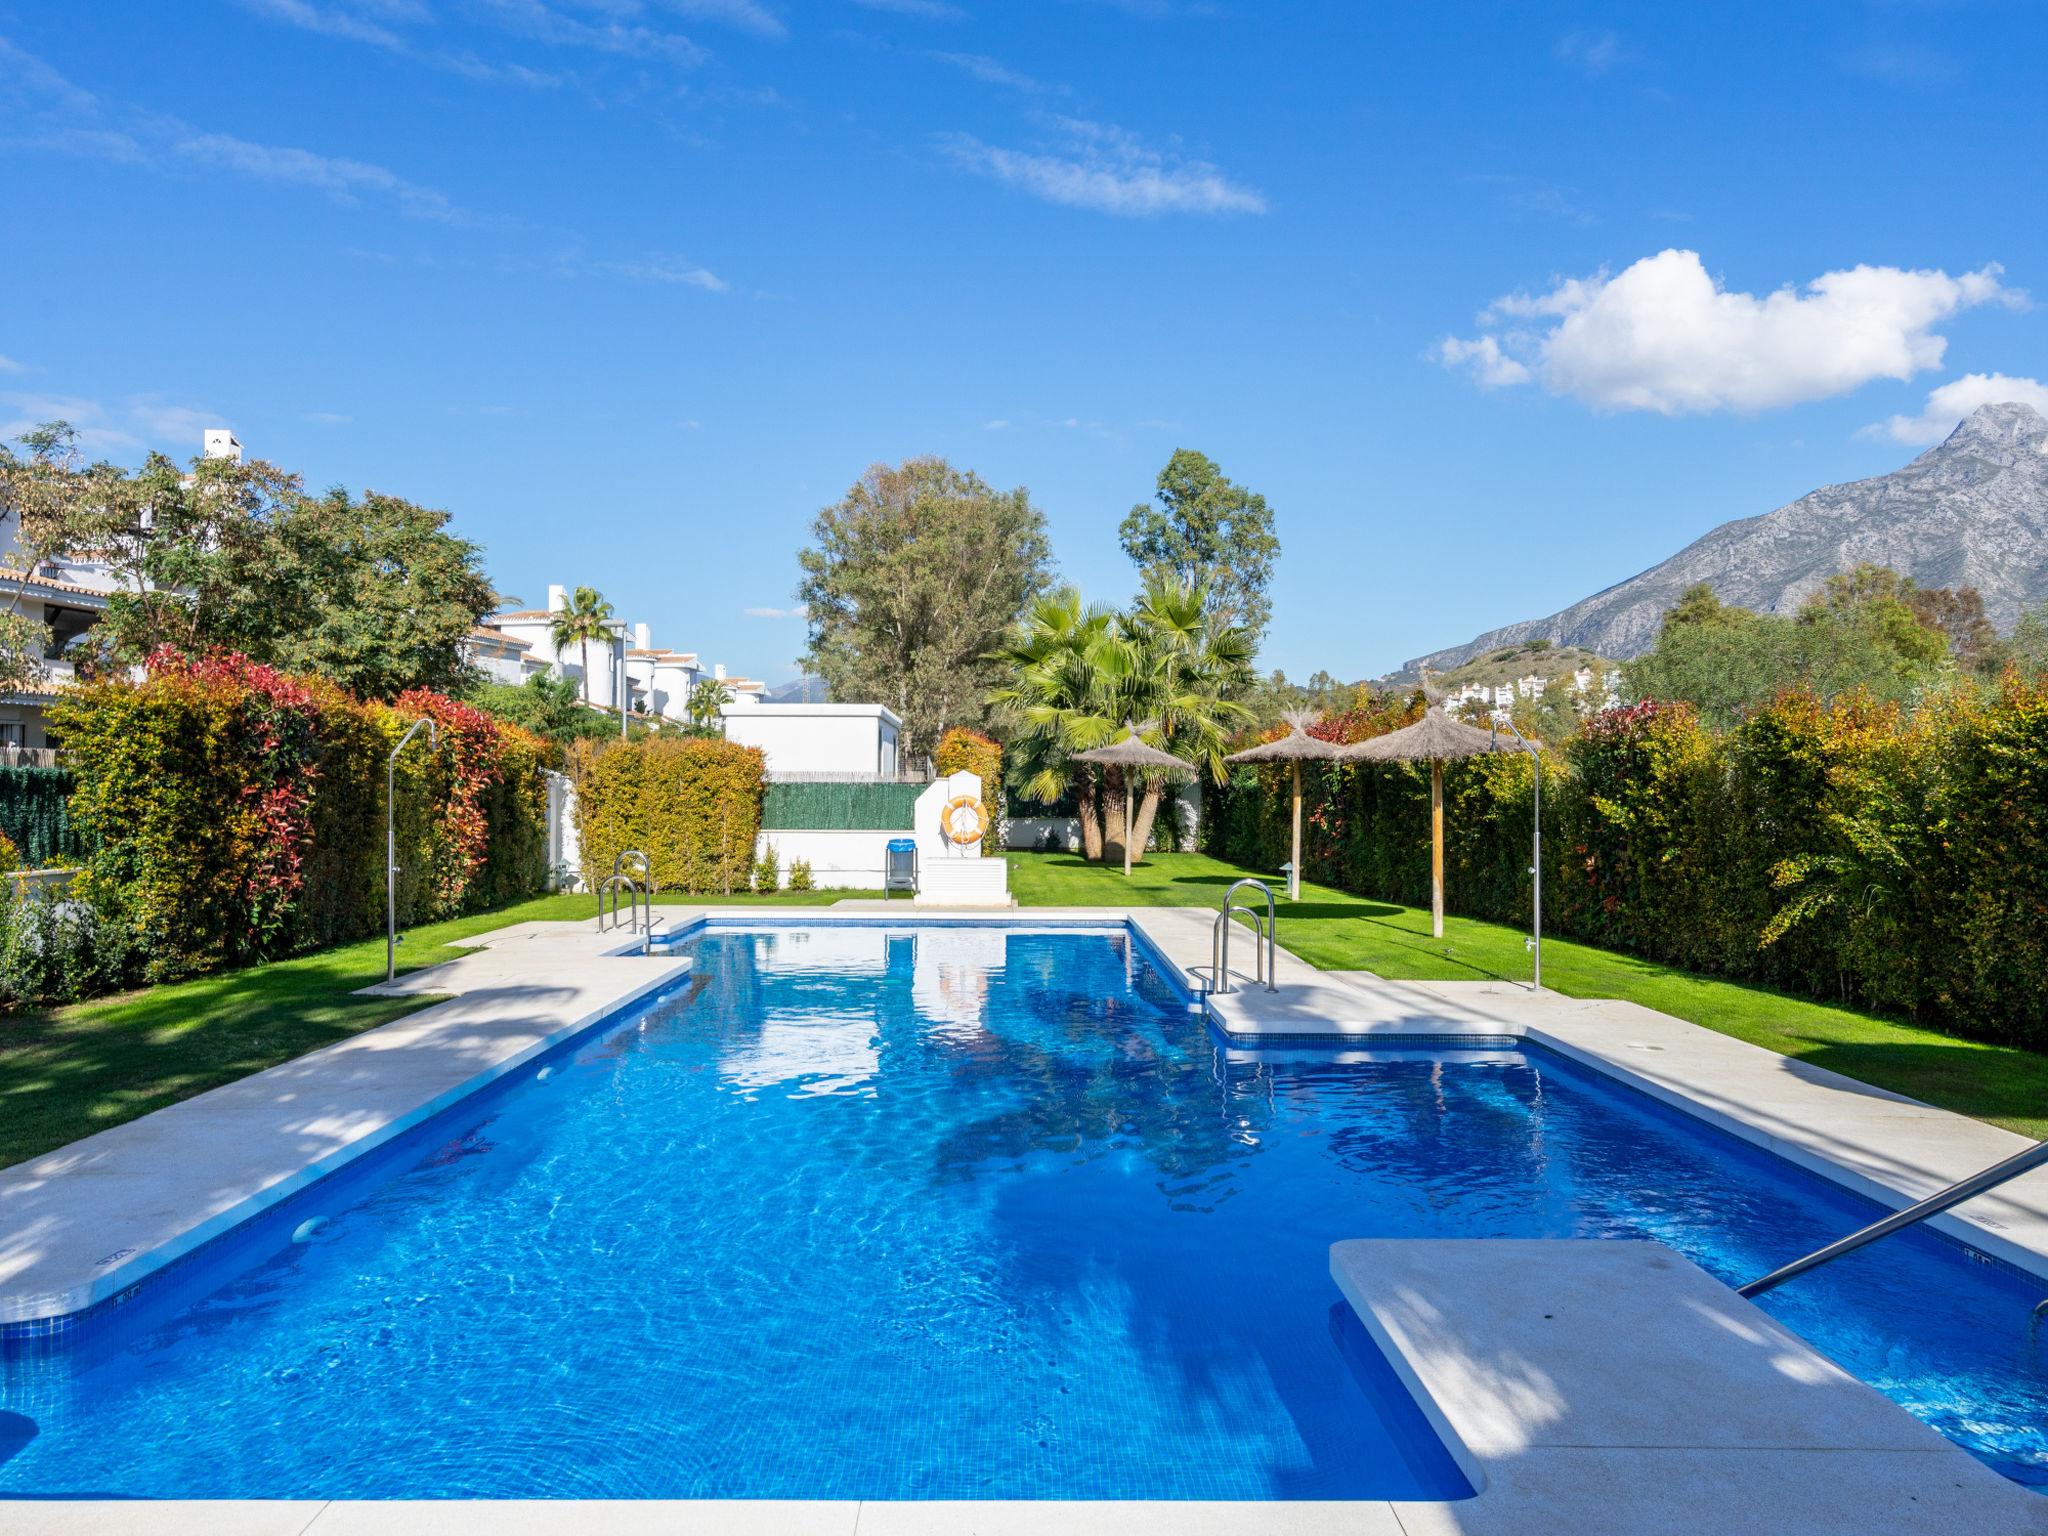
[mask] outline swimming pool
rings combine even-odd
[[[14,1341],[0,1392],[0,1494],[295,1497],[1454,1498],[1470,1490],[1337,1296],[1326,1266],[1331,1241],[1362,1236],[1655,1237],[1737,1281],[1871,1219],[1868,1203],[1540,1050],[1234,1050],[1212,1036],[1125,932],[871,923],[702,929],[680,946],[696,960],[689,983],[437,1119],[150,1283],[59,1347]],[[1845,1260],[1764,1299],[1790,1327],[2011,1477],[2048,1481],[2048,1376],[2027,1319],[2038,1289],[1922,1231]]]

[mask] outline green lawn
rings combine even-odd
[[[381,979],[385,950],[381,938],[314,955],[0,1022],[0,1167],[402,1016],[425,1000],[356,997],[353,990]],[[1955,1039],[1897,1022],[1745,985],[1701,977],[1554,938],[1545,944],[1545,982],[1570,996],[1625,998],[1805,1061],[2033,1136],[2048,1136],[2048,1056]],[[1521,931],[1461,918],[1448,918],[1444,940],[1430,939],[1427,913],[1307,885],[1303,900],[1280,909],[1281,942],[1313,965],[1408,979],[1527,978],[1529,960]],[[1225,885],[1247,871],[1198,855],[1154,855],[1138,864],[1127,886],[1118,867],[1092,866],[1068,854],[1011,854],[1011,888],[1023,905],[1216,905]],[[413,931],[399,951],[403,971],[437,963],[478,934],[518,921],[588,917],[595,899],[562,894]],[[729,898],[735,904],[801,904],[876,893],[834,892]],[[659,905],[704,900],[662,892]]]
[[[386,946],[381,938],[321,953],[0,1021],[0,1168],[391,1020],[426,1004],[427,1000],[354,996],[354,990],[383,979]],[[490,930],[529,919],[582,919],[595,913],[594,897],[556,894],[487,914],[422,927],[407,934],[399,950],[399,969],[411,970],[450,959],[465,941]],[[792,904],[866,893],[786,894],[692,899],[679,893],[657,893],[656,904]]]
[[[1953,1038],[1901,1022],[1734,982],[1702,977],[1587,945],[1549,937],[1544,944],[1544,982],[1557,991],[1576,997],[1625,999],[1828,1069],[2038,1138],[2048,1136],[2048,1055]],[[1459,917],[1446,918],[1444,939],[1430,937],[1428,911],[1374,901],[1307,884],[1299,903],[1279,902],[1280,943],[1307,961],[1323,969],[1365,969],[1393,979],[1529,979],[1530,962],[1525,931]],[[1026,905],[1188,905],[1214,908],[1230,881],[1252,872],[1198,854],[1154,854],[1135,867],[1127,886],[1119,866],[1097,866],[1065,854],[1009,854],[1012,892]]]

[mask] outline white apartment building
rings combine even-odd
[[[709,678],[724,683],[734,704],[756,703],[766,687],[761,681],[728,676],[722,663],[706,669],[696,654],[654,647],[649,624],[615,622],[611,639],[556,648],[551,631],[556,615],[568,607],[568,588],[550,584],[545,608],[513,611],[492,616],[471,638],[467,653],[472,663],[496,679],[517,684],[541,670],[576,680],[591,706],[609,712],[619,709],[622,676],[628,709],[635,714],[680,722],[686,720],[688,695],[696,684]]]

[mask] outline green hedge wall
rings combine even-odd
[[[2011,679],[1992,695],[1940,697],[1913,713],[1852,699],[1830,707],[1790,694],[1725,732],[1703,728],[1688,708],[1651,703],[1603,713],[1542,758],[1546,929],[1678,966],[1910,1016],[1949,1032],[2048,1049],[2048,713],[2048,688]],[[1304,875],[1362,895],[1422,906],[1428,901],[1429,840],[1427,767],[1341,763],[1304,766]],[[1464,915],[1517,924],[1528,922],[1532,761],[1518,752],[1446,767],[1446,904]],[[1256,868],[1275,869],[1288,855],[1285,769],[1242,770],[1207,795],[1209,851]]]
[[[41,868],[75,863],[84,847],[71,822],[68,802],[74,784],[70,770],[60,767],[0,766],[0,828],[18,849],[25,868]]]
[[[905,783],[768,782],[763,799],[761,825],[766,830],[909,830],[912,825],[912,809],[924,785]]]
[[[658,736],[601,746],[581,744],[571,757],[577,797],[576,813],[584,882],[591,887],[611,874],[616,854],[631,847],[647,852],[656,888],[709,894],[748,890],[753,875],[755,838],[762,824],[764,757],[758,749],[720,740]]]
[[[164,981],[333,945],[377,933],[383,924],[385,771],[388,754],[413,718],[430,715],[440,726],[437,744],[422,734],[406,749],[397,773],[398,917],[404,924],[476,910],[543,889],[545,854],[544,744],[524,731],[441,695],[415,690],[393,706],[358,701],[329,682],[284,674],[228,653],[190,659],[167,651],[151,657],[145,681],[105,680],[74,688],[55,709],[75,783],[69,813],[90,850],[78,888],[104,921],[120,931],[134,980]]]

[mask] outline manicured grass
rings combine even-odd
[[[382,937],[321,953],[0,1021],[0,1167],[14,1163],[404,1015],[432,1000],[353,996],[384,977],[385,947]],[[584,919],[595,913],[595,897],[563,894],[412,930],[398,950],[401,972],[452,959],[464,941],[505,925],[533,919]],[[697,898],[658,892],[656,904],[798,904],[871,893],[838,892]]]
[[[1569,996],[1626,999],[1827,1069],[2037,1138],[2048,1137],[2048,1056],[1946,1036],[1902,1022],[1748,985],[1685,973],[1641,959],[1564,940],[1545,938],[1544,984]],[[1365,969],[1394,980],[1529,979],[1530,963],[1525,931],[1463,918],[1447,917],[1443,940],[1431,938],[1428,911],[1369,900],[1316,885],[1304,885],[1302,901],[1287,903],[1279,877],[1239,868],[1201,855],[1152,854],[1135,867],[1127,886],[1119,866],[1098,866],[1066,854],[1009,854],[1012,892],[1026,905],[1185,905],[1214,908],[1230,881],[1250,873],[1266,878],[1280,896],[1278,920],[1282,945],[1320,969]]]

